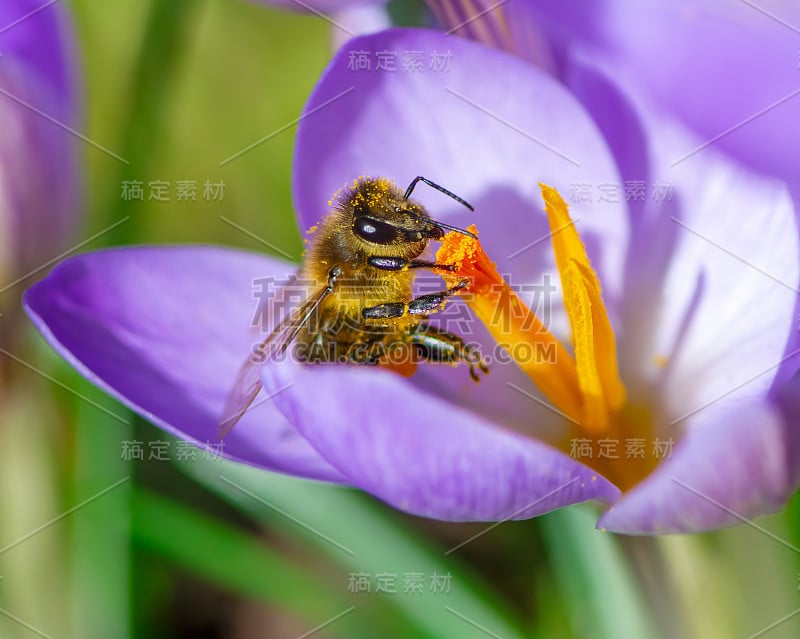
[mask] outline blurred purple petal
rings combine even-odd
[[[0,120],[0,254],[0,288],[13,278],[49,259],[69,241],[79,208],[79,189],[75,139],[63,127],[76,127],[76,87],[75,48],[69,22],[63,7],[30,1],[10,0],[0,6]]]
[[[620,494],[614,486],[588,468],[549,446],[496,426],[465,409],[416,388],[392,372],[354,367],[347,370],[348,392],[343,397],[338,379],[343,373],[341,366],[326,365],[307,367],[289,362],[262,368],[265,389],[273,393],[291,383],[291,388],[276,395],[273,401],[320,453],[352,483],[398,508],[417,515],[452,521],[490,521],[527,518],[570,504],[595,499],[612,502]]]
[[[75,114],[77,89],[76,46],[70,17],[61,2],[47,3],[40,0],[5,0],[0,6],[0,49],[3,53],[3,68],[19,65],[20,73],[30,82],[44,84],[43,91],[47,91],[47,101],[35,105],[40,108],[51,107],[49,115],[59,119],[74,120]],[[33,96],[40,99],[45,96]]]
[[[353,6],[348,6],[336,12],[333,17],[334,22],[331,33],[334,52],[344,45],[350,38],[378,32],[391,27],[391,20],[385,2],[374,2],[365,4],[357,4]]]
[[[149,247],[110,250],[78,256],[61,263],[50,276],[26,292],[25,303],[30,316],[54,348],[87,378],[166,431],[200,445],[215,444],[217,426],[225,400],[240,367],[259,336],[249,327],[257,305],[253,298],[254,278],[273,276],[281,279],[294,272],[295,266],[263,256],[218,248],[194,247]],[[228,457],[262,467],[313,478],[340,480],[342,475],[321,459],[262,393],[224,442],[223,452]]]
[[[529,5],[539,15],[552,42],[566,51],[581,49],[644,91],[662,107],[674,113],[700,136],[697,146],[683,149],[681,155],[706,152],[698,148],[706,143],[727,152],[752,167],[796,182],[796,150],[800,145],[800,128],[796,124],[800,110],[800,89],[798,85],[798,35],[800,31],[800,11],[796,4],[772,0],[763,0],[757,3],[715,1],[699,3],[688,0],[659,0],[642,4],[611,0],[587,4],[579,0],[546,0]]]

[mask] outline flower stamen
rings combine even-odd
[[[568,212],[568,207],[556,189],[540,183],[552,236],[552,243],[564,293],[564,303],[571,323],[578,378],[584,402],[584,428],[594,434],[607,431],[611,417],[618,412],[624,403],[626,394],[624,386],[619,378],[615,337],[602,298],[599,280],[591,265],[584,246]]]
[[[448,233],[437,253],[437,262],[454,265],[454,272],[446,274],[446,281],[467,277],[471,283],[461,291],[473,294],[465,300],[487,327],[495,340],[513,355],[519,345],[528,345],[527,352],[549,355],[517,362],[552,404],[579,425],[579,430],[590,436],[609,435],[625,402],[626,392],[618,371],[615,337],[602,298],[599,280],[591,265],[580,237],[569,215],[567,205],[554,188],[540,183],[551,232],[556,265],[562,282],[564,303],[571,325],[574,357],[522,301],[502,277],[477,240],[457,233]],[[468,229],[477,235],[477,229],[473,226]]]

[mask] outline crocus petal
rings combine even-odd
[[[644,3],[633,3],[617,0],[589,3],[573,0],[546,0],[530,3],[531,10],[539,13],[552,42],[566,50],[584,47],[592,57],[604,59],[617,77],[628,78],[695,131],[702,143],[715,138],[715,145],[751,167],[797,181],[796,150],[800,145],[800,129],[796,125],[800,99],[798,88],[798,31],[800,27],[800,11],[796,4],[773,0],[763,0],[758,3],[714,1],[699,3],[688,0],[662,0]]]
[[[745,168],[713,146],[696,155],[684,158],[686,149],[697,148],[703,142],[631,82],[618,79],[613,83],[603,64],[574,52],[565,68],[565,77],[597,119],[620,159],[623,176],[646,180],[647,196],[630,209],[632,231],[620,324],[626,363],[636,360],[643,368],[628,370],[630,378],[653,376],[657,360],[668,359],[668,375],[662,377],[662,393],[677,412],[704,403],[755,377],[745,390],[751,394],[762,392],[771,385],[778,363],[797,348],[794,321],[800,278],[800,250],[796,208],[788,188],[773,178],[762,177]],[[605,108],[611,94],[621,120],[616,126]],[[791,376],[799,364],[789,358],[780,377]],[[641,175],[633,173],[635,166],[641,167]],[[638,143],[631,148],[626,145],[633,139]]]
[[[30,316],[54,348],[90,380],[166,431],[202,446],[216,445],[216,431],[225,399],[253,344],[260,340],[250,327],[257,304],[253,301],[253,279],[263,277],[286,278],[296,267],[272,258],[219,248],[193,247],[152,247],[109,250],[79,256],[61,263],[51,274],[25,294],[25,304]],[[320,457],[262,394],[224,441],[223,453],[228,457],[262,467],[313,478],[340,480],[342,476]]]
[[[48,114],[56,118],[70,120],[75,116],[76,75],[76,51],[71,22],[66,10],[60,3],[52,3],[48,7],[38,0],[5,0],[0,7],[0,48],[3,52],[3,66],[20,65],[29,81],[40,82],[47,86],[51,97],[55,100],[55,104],[49,104]],[[46,105],[36,104],[40,108]]]
[[[336,469],[348,478],[348,482],[375,495],[400,509],[418,515],[453,521],[486,521],[528,518],[569,504],[595,499],[612,502],[620,492],[602,477],[560,452],[534,440],[504,430],[462,408],[420,390],[406,382],[398,384],[398,376],[386,371],[357,368],[349,371],[347,394],[343,398],[338,380],[342,373],[342,366],[325,365],[309,367],[289,362],[262,367],[262,380],[268,393],[292,384],[289,389],[276,395],[274,401],[294,425]]]
[[[66,127],[76,127],[75,54],[72,33],[63,6],[42,7],[41,2],[10,0],[0,6],[0,49],[2,56],[0,67],[0,212],[0,276],[4,285],[13,277],[39,265],[67,243],[79,209],[79,189],[74,136],[54,124],[51,119]]]
[[[794,313],[800,279],[800,248],[795,210],[790,196],[782,185],[768,182],[731,167],[727,170],[705,163],[704,169],[692,168],[698,181],[693,192],[699,197],[686,202],[683,219],[673,221],[681,226],[680,235],[665,283],[663,325],[676,324],[682,311],[687,320],[685,336],[673,343],[666,395],[669,403],[693,406],[702,405],[734,390],[751,395],[765,393],[785,357],[784,348],[796,329]],[[696,304],[670,307],[682,295],[685,300],[701,286]],[[800,364],[796,352],[787,363],[797,369]]]
[[[702,412],[681,442],[677,444],[671,458],[660,465],[653,474],[614,505],[600,519],[597,527],[615,532],[633,534],[659,534],[701,531],[743,522],[754,516],[777,511],[786,503],[793,478],[789,463],[790,439],[787,432],[790,427],[776,409],[762,401],[745,399],[722,402]]]

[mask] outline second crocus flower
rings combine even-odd
[[[77,217],[79,193],[75,139],[66,128],[76,127],[77,109],[75,45],[66,10],[58,6],[42,8],[39,3],[28,0],[7,0],[0,7],[0,150],[0,295],[0,307],[8,314],[18,303],[20,288],[13,285],[16,279],[35,269],[68,244]]]

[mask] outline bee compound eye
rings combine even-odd
[[[391,243],[397,239],[399,235],[397,228],[387,223],[377,219],[365,216],[358,216],[353,223],[353,230],[356,235],[369,242],[379,244],[387,244]]]

